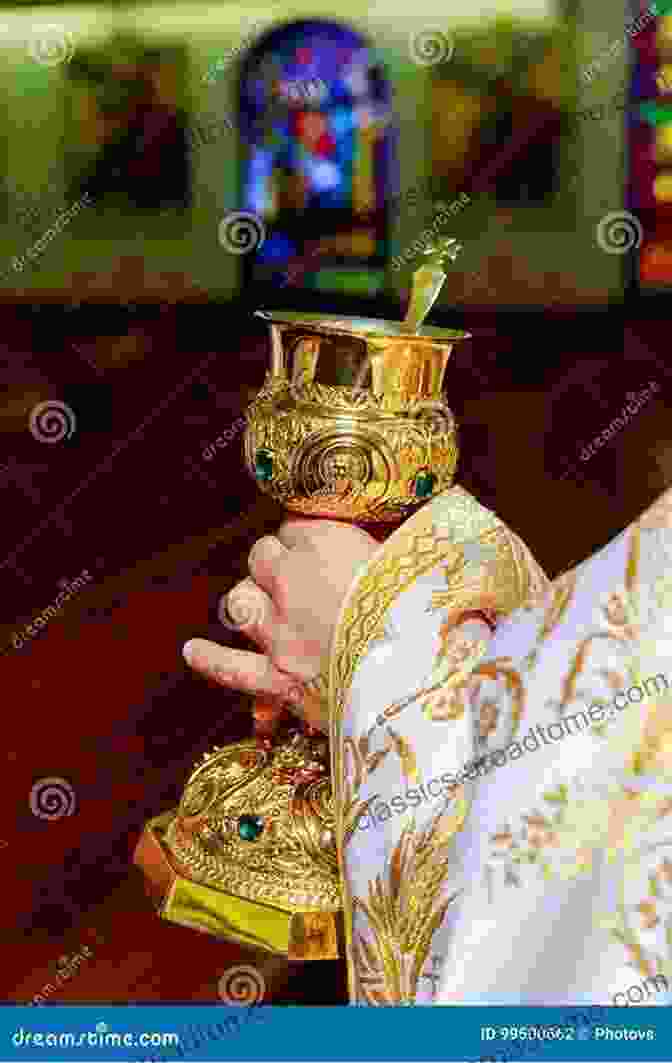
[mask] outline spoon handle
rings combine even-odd
[[[406,315],[402,325],[402,330],[417,334],[437,299],[447,275],[447,263],[455,261],[463,247],[455,239],[446,237],[438,240],[424,251],[429,260],[412,274],[412,290]]]

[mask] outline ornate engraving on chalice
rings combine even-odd
[[[260,487],[292,512],[338,519],[397,523],[430,497],[451,485],[459,456],[455,419],[441,396],[444,371],[454,343],[468,334],[441,330],[440,336],[367,336],[365,366],[371,377],[371,387],[321,384],[315,377],[320,349],[332,333],[324,317],[315,324],[308,317],[302,322],[301,335],[287,327],[286,315],[261,315],[270,321],[274,349],[283,351],[283,361],[268,374],[265,386],[247,411],[248,427],[245,442],[245,463]],[[354,341],[363,335],[368,323],[355,321],[351,325]],[[292,375],[285,368],[285,349],[295,357]]]
[[[442,395],[444,373],[454,344],[470,335],[462,331],[422,327],[422,322],[435,300],[445,277],[445,259],[454,259],[461,248],[451,238],[428,250],[429,261],[414,274],[411,303],[405,322],[286,312],[257,312],[271,327],[271,366],[262,389],[247,411],[248,426],[245,439],[245,463],[261,490],[270,494],[287,509],[300,514],[366,522],[397,523],[425,501],[451,485],[459,456],[455,420]]]
[[[295,734],[273,753],[256,747],[253,739],[206,754],[189,779],[177,814],[165,836],[178,860],[194,880],[251,901],[281,906],[293,904],[306,912],[338,912],[340,904],[331,789],[326,770],[327,740]]]

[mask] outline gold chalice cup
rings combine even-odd
[[[269,323],[271,336],[271,365],[263,388],[246,412],[245,463],[258,485],[292,513],[357,522],[397,524],[424,502],[452,485],[458,458],[456,421],[442,394],[446,366],[455,343],[470,336],[463,331],[423,327],[410,334],[401,323],[375,319],[260,311],[257,315]]]

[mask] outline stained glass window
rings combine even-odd
[[[298,21],[271,31],[247,56],[241,75],[240,122],[245,151],[242,197],[243,209],[256,213],[264,223],[266,238],[254,254],[246,256],[247,281],[371,295],[383,288],[385,264],[389,255],[387,203],[397,192],[396,153],[389,84],[365,40],[350,28],[327,21]]]
[[[628,208],[642,222],[641,245],[638,251],[640,285],[646,289],[669,288],[672,284],[672,3],[668,0],[661,0],[656,6],[659,17],[652,18],[649,4],[642,1],[634,4],[632,28],[630,34],[634,48],[629,127],[629,194]]]

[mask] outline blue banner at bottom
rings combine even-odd
[[[175,1061],[258,1061],[262,1063],[358,1063],[363,1060],[378,1063],[522,1063],[537,1060],[589,1063],[593,1060],[666,1063],[671,1059],[672,1017],[669,1007],[464,1007],[275,1007],[266,1005],[240,1006],[222,1005],[186,1005],[4,1006],[0,1008],[0,1063],[33,1063],[123,1060],[135,1063],[171,1063]]]

